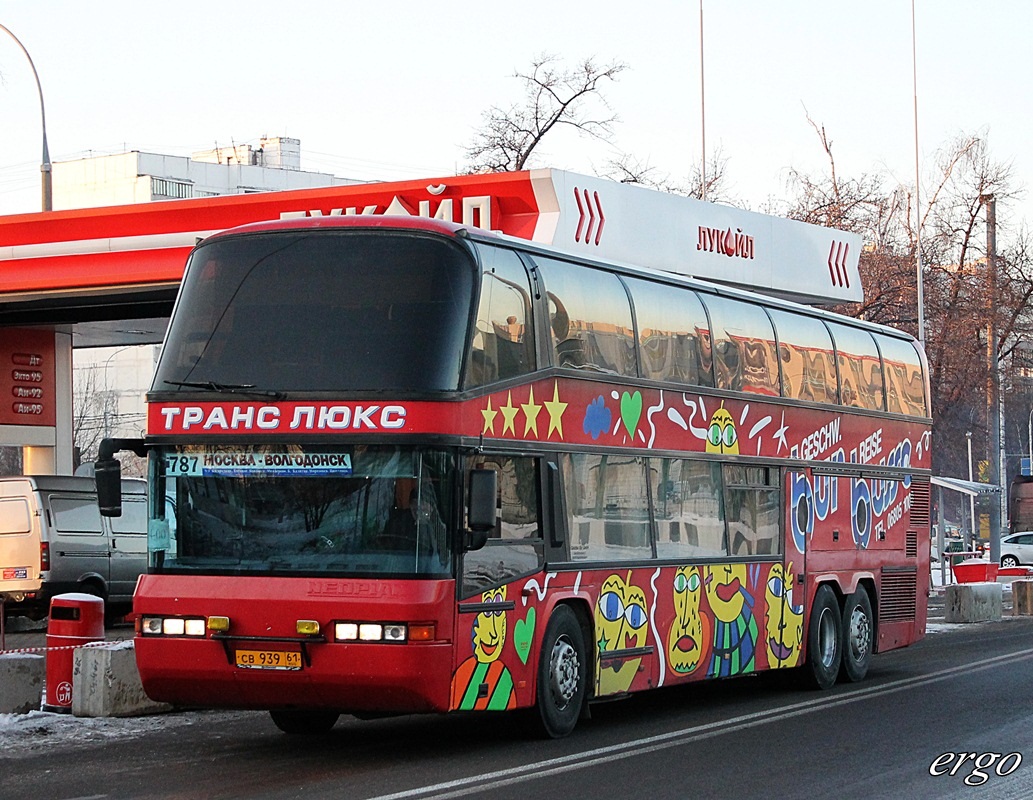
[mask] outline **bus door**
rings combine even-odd
[[[568,516],[562,482],[562,475],[559,463],[553,455],[542,460],[541,488],[543,517],[542,522],[545,558],[546,563],[566,562],[570,560],[568,542]]]
[[[533,702],[531,693],[517,698],[518,687],[525,687],[528,693],[534,685],[534,632],[543,630],[545,621],[538,621],[537,592],[523,592],[524,585],[533,580],[540,586],[545,557],[541,483],[543,471],[539,457],[505,454],[480,453],[467,459],[466,468],[494,469],[497,476],[497,522],[483,547],[463,553],[459,573],[459,599],[456,626],[456,671],[453,677],[451,707],[457,710],[501,710]]]

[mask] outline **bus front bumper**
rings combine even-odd
[[[443,712],[449,709],[452,651],[451,643],[409,643],[387,644],[318,642],[305,644],[299,657],[299,647],[284,643],[229,642],[206,638],[195,641],[178,638],[136,636],[135,643],[136,658],[144,690],[151,699],[181,706],[260,709],[323,708],[348,713],[402,713]],[[292,652],[291,656],[269,655]]]

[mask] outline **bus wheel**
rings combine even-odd
[[[874,629],[872,609],[868,594],[863,587],[859,587],[846,599],[842,620],[842,661],[841,676],[846,680],[854,682],[863,680],[868,671],[873,647]]]
[[[288,734],[311,735],[323,734],[329,732],[334,726],[340,716],[338,712],[327,710],[308,710],[282,709],[280,710],[270,710],[270,715],[277,728]]]
[[[572,732],[579,718],[586,694],[586,658],[583,632],[575,614],[568,606],[558,605],[550,619],[543,638],[539,660],[537,695],[537,707],[542,733],[551,738],[561,738]]]
[[[807,683],[817,688],[826,689],[834,685],[839,672],[842,658],[841,639],[841,613],[834,591],[827,585],[823,585],[818,588],[813,601],[807,635],[807,661],[803,668]]]

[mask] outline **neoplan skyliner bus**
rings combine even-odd
[[[560,202],[551,245],[417,215],[345,214],[253,224],[211,235],[191,255],[151,389],[145,440],[106,440],[96,472],[104,513],[118,513],[116,450],[130,448],[149,456],[149,567],[135,593],[137,663],[145,690],[153,699],[190,706],[267,709],[282,731],[325,732],[346,715],[526,709],[549,737],[569,734],[591,701],[691,681],[791,668],[819,688],[864,678],[874,653],[908,645],[924,636],[929,545],[929,416],[925,357],[909,335],[777,298],[680,275],[667,265],[664,222],[688,231],[693,245],[674,252],[686,272],[706,272],[707,259],[753,269],[769,258],[778,281],[802,291],[815,250],[793,244],[819,239],[825,280],[843,287],[851,278],[841,233],[741,212],[728,231],[696,221],[715,207],[671,196],[672,212],[637,234],[638,263],[606,260],[605,236],[621,244],[626,192],[653,193],[596,181],[594,193],[575,187],[578,238],[563,239],[571,199]],[[505,227],[508,198],[492,198],[494,228]],[[581,176],[530,173],[557,186]],[[761,221],[777,231],[748,235]]]

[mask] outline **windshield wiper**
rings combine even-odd
[[[283,393],[276,391],[260,390],[253,384],[224,384],[213,381],[201,381],[197,382],[164,380],[165,384],[182,387],[203,389],[220,393],[238,393],[283,399],[287,396]]]

